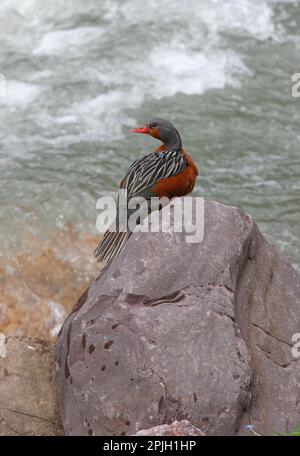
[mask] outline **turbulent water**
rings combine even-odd
[[[152,138],[129,135],[127,130],[155,116],[168,118],[175,123],[182,135],[184,146],[194,158],[200,170],[196,194],[241,207],[253,215],[265,235],[284,250],[296,267],[300,268],[299,230],[300,174],[299,142],[300,98],[291,97],[292,74],[300,71],[300,1],[248,0],[121,0],[50,0],[2,0],[0,6],[0,71],[6,78],[6,97],[0,98],[0,179],[1,253],[7,257],[31,248],[29,239],[45,240],[68,222],[80,232],[95,234],[96,200],[103,192],[114,190],[132,161],[152,150],[156,144]]]

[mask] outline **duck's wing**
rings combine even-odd
[[[172,150],[165,152],[154,152],[143,157],[135,161],[130,167],[126,175],[120,184],[120,189],[126,189],[128,198],[135,196],[155,196],[151,190],[154,185],[161,180],[178,174],[187,166],[187,162],[184,156],[178,150]]]

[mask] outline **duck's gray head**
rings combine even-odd
[[[172,123],[164,119],[160,119],[156,118],[147,123],[142,127],[135,129],[131,130],[131,132],[147,134],[163,142],[167,149],[174,149],[179,150],[182,148],[182,144],[181,139],[179,133]]]

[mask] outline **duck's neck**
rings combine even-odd
[[[182,147],[181,148],[168,147],[164,144],[162,144],[153,151],[155,152],[166,152],[172,150],[177,150],[181,153],[184,154],[184,151]]]
[[[178,150],[178,151],[182,149],[182,142],[179,134],[177,130],[175,128],[172,133],[172,135],[169,135],[168,139],[165,141],[164,142],[165,150]]]

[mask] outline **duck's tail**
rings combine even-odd
[[[98,260],[98,262],[106,260],[108,262],[109,262],[118,255],[131,234],[130,231],[123,232],[119,232],[107,230],[104,235],[94,252],[95,256]]]

